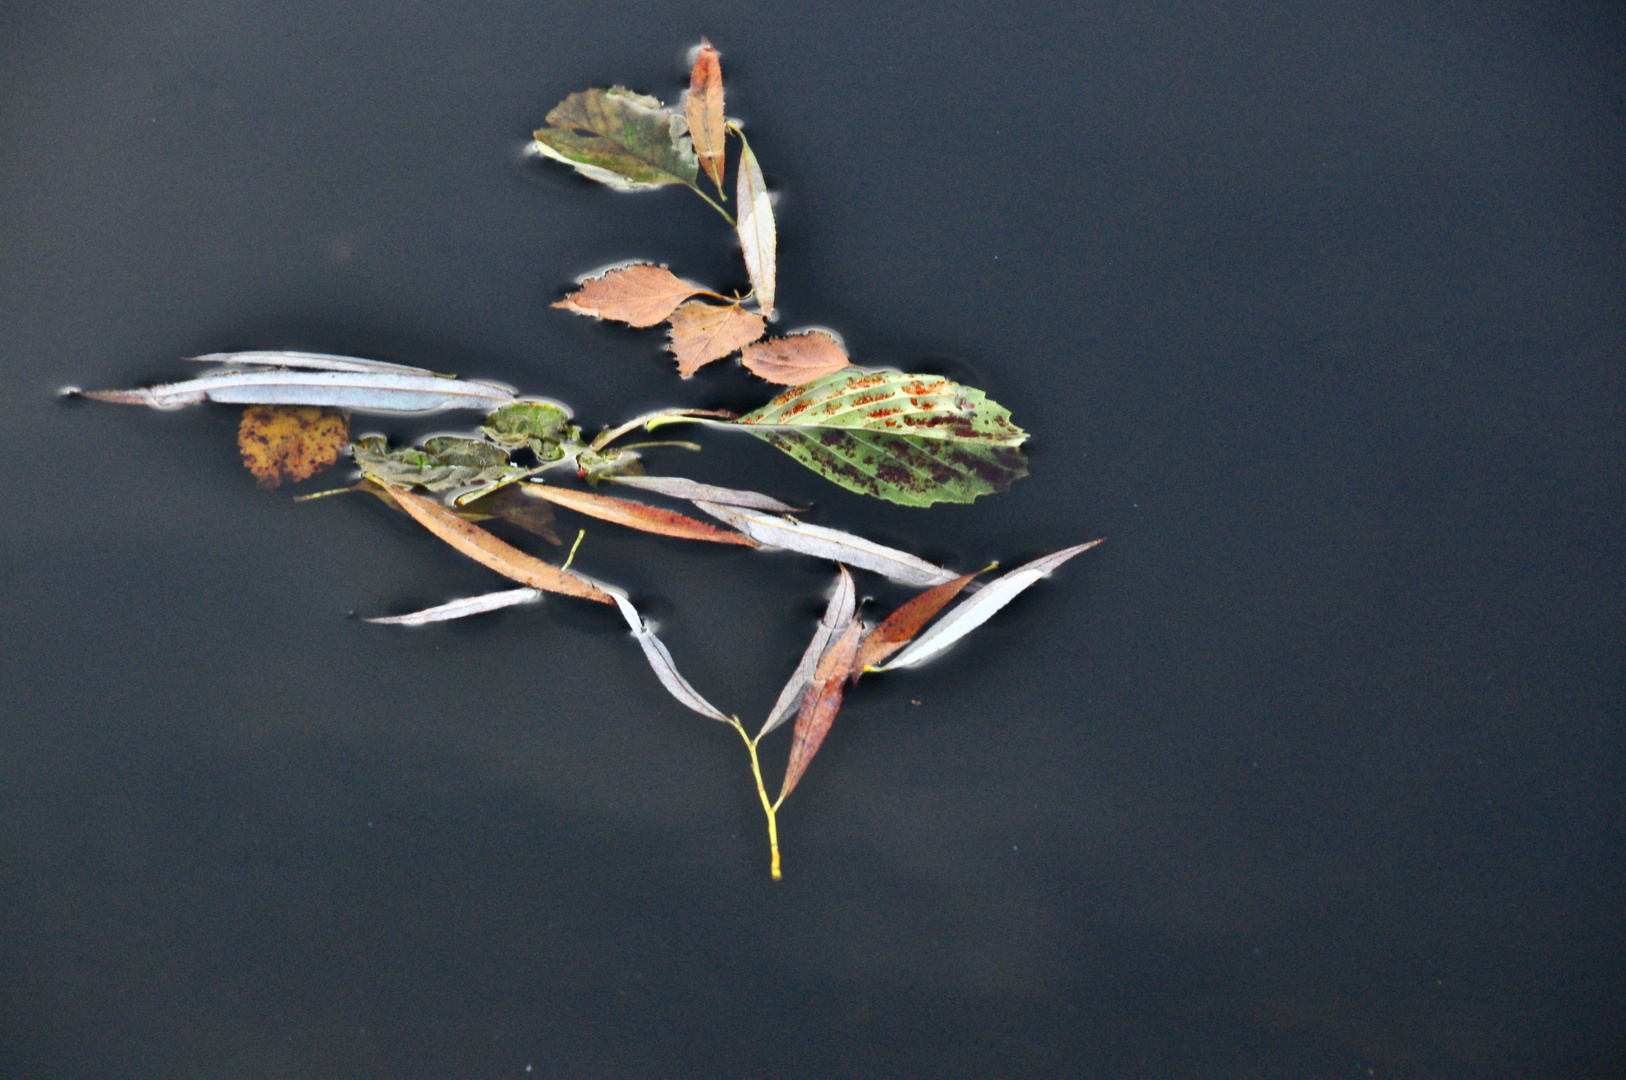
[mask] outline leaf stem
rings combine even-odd
[[[730,718],[732,725],[747,745],[750,755],[753,774],[760,800],[766,814],[771,853],[771,875],[774,881],[782,880],[781,861],[778,843],[776,818],[777,804],[770,804],[761,772],[756,740],[749,736],[737,716]]]
[[[686,185],[696,194],[720,214],[728,223],[732,227],[736,225],[734,217],[718,203],[705,194],[697,185],[690,183]]]
[[[585,529],[578,530],[578,535],[570,550],[566,560],[560,569],[567,570],[573,561],[575,555],[585,535]]]

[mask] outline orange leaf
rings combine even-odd
[[[767,381],[783,385],[798,386],[841,370],[850,364],[847,355],[835,338],[826,332],[814,330],[759,342],[746,346],[742,352],[742,361],[745,367]]]
[[[780,803],[791,793],[822,744],[842,703],[845,680],[854,658],[862,631],[862,624],[854,620],[841,636],[829,645],[804,693],[793,736],[793,741],[779,797]]]
[[[632,501],[586,492],[527,483],[520,488],[526,494],[558,504],[586,515],[640,530],[676,538],[708,541],[758,547],[759,543],[741,534],[718,528],[680,514]]]
[[[982,571],[959,577],[931,588],[907,601],[873,629],[864,639],[852,663],[852,678],[855,683],[866,667],[881,662],[913,639],[935,615]]]
[[[302,481],[335,461],[348,441],[348,415],[341,410],[308,406],[256,405],[246,408],[240,424],[238,442],[245,466],[255,475],[261,488],[274,488],[284,480]]]
[[[707,174],[721,193],[725,163],[725,135],[724,92],[718,52],[703,36],[691,74],[690,87],[686,102],[686,115],[695,152]]]
[[[740,305],[718,306],[692,301],[681,305],[671,317],[670,347],[678,361],[680,375],[686,378],[706,364],[724,357],[761,337],[767,325],[762,315],[745,312]]]
[[[385,487],[385,491],[399,506],[433,534],[467,556],[505,576],[537,589],[570,595],[607,604],[615,604],[611,596],[579,577],[514,548],[486,531],[466,521],[439,503],[395,487]]]
[[[581,314],[624,322],[636,327],[654,326],[664,320],[685,300],[703,290],[683,281],[664,268],[645,263],[636,263],[610,270],[598,277],[585,280],[580,289],[552,306]]]

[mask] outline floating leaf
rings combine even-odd
[[[583,514],[639,530],[682,539],[699,540],[755,547],[760,545],[749,538],[738,533],[720,529],[690,517],[632,501],[586,492],[531,483],[520,487],[526,495],[556,503]]]
[[[304,406],[251,406],[245,410],[239,428],[238,443],[245,465],[257,479],[261,488],[274,488],[284,480],[299,481],[306,479],[335,461],[348,440],[348,417],[343,411]]]
[[[389,617],[369,618],[364,620],[370,624],[416,626],[453,620],[535,601],[542,596],[541,591],[531,588],[520,588],[461,599],[412,613]]]
[[[846,489],[906,505],[927,506],[939,501],[970,502],[982,494],[1006,490],[1012,481],[1026,475],[1026,460],[1018,448],[1027,435],[1009,421],[1009,412],[977,390],[939,377],[888,372],[865,373],[837,372],[783,393],[764,406],[735,422]]]
[[[358,466],[377,482],[394,487],[420,486],[432,491],[441,491],[467,485],[495,482],[527,471],[510,464],[507,453],[499,447],[483,441],[448,437],[430,439],[423,449],[401,448],[390,450],[384,436],[365,436],[352,445],[352,454]]]
[[[762,336],[767,325],[762,315],[746,312],[739,304],[720,306],[691,301],[680,306],[671,317],[670,347],[678,361],[680,376],[689,377],[706,364],[724,357]]]
[[[746,346],[741,354],[744,367],[765,380],[782,385],[799,386],[835,373],[849,366],[848,356],[836,339],[824,331],[813,330],[784,337],[770,339]]]
[[[540,560],[506,543],[434,501],[410,493],[398,487],[387,487],[386,492],[399,506],[432,533],[465,555],[501,574],[533,588],[575,596],[608,604],[614,602],[610,595],[576,575]]]
[[[882,661],[902,648],[920,632],[921,628],[964,589],[980,572],[965,575],[927,590],[904,603],[866,635],[853,662],[851,675],[855,683],[865,669]]]
[[[754,492],[736,490],[700,483],[683,478],[642,476],[638,477],[613,477],[616,483],[687,501],[703,500],[727,506],[736,506],[781,513],[794,513],[800,510],[772,497]]]
[[[1024,590],[1073,557],[1103,542],[1099,539],[1059,551],[1032,561],[998,578],[950,612],[888,664],[874,669],[880,671],[912,666],[933,657],[985,622]]]
[[[845,683],[862,633],[862,624],[854,621],[832,641],[821,658],[803,694],[785,774],[778,799],[780,803],[791,793],[822,744],[842,703]]]
[[[232,404],[306,405],[369,412],[426,412],[457,408],[493,409],[514,401],[513,391],[502,385],[479,381],[379,372],[277,370],[226,373],[170,384],[130,390],[75,392],[96,400],[166,409],[208,401]]]
[[[579,433],[569,422],[570,412],[556,403],[528,399],[505,406],[488,415],[482,426],[482,433],[496,445],[508,448],[529,447],[541,462],[559,461],[565,455],[561,443],[578,439]]]
[[[781,548],[873,571],[905,584],[928,586],[951,580],[956,576],[952,572],[908,554],[848,533],[765,514],[739,507],[727,507],[704,500],[694,500],[694,504],[709,515],[725,522],[765,546]]]
[[[775,296],[776,270],[776,231],[770,196],[756,158],[743,134],[735,127],[741,138],[742,154],[737,173],[738,231],[747,268],[759,309],[764,317],[772,318]]]
[[[610,598],[616,603],[643,650],[649,663],[664,687],[682,704],[700,714],[725,723],[731,723],[730,718],[719,711],[702,697],[677,670],[673,659],[665,646],[647,627],[639,614],[627,598],[618,589],[609,593]]]
[[[856,590],[850,574],[845,567],[838,564],[840,576],[828,603],[826,611],[801,659],[770,712],[758,736],[758,740],[782,724],[800,702],[804,688],[812,677],[832,638],[852,624],[855,610]]]
[[[551,505],[546,502],[526,497],[519,486],[503,486],[482,495],[476,500],[454,508],[459,517],[472,522],[502,520],[541,538],[556,546],[561,545],[562,541],[554,530],[555,518]]]
[[[703,36],[692,68],[690,86],[685,104],[688,127],[699,162],[721,195],[725,165],[725,138],[724,91],[718,51]]]
[[[365,359],[327,354],[280,351],[244,351],[238,352],[207,354],[189,358],[190,362],[207,363],[236,368],[246,367],[336,371],[341,372],[406,374],[443,377],[427,369]]]
[[[535,146],[541,154],[570,165],[588,178],[622,190],[639,190],[677,183],[693,186],[698,174],[697,161],[684,118],[663,107],[658,100],[618,86],[572,93],[546,116],[547,127],[534,132]]]
[[[690,297],[706,291],[681,280],[665,268],[646,263],[633,264],[610,270],[598,277],[584,280],[581,289],[551,306],[585,315],[625,322],[634,327],[649,327],[666,320],[679,305]]]

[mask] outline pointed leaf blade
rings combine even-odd
[[[760,311],[766,319],[773,316],[776,279],[776,229],[770,197],[759,165],[748,143],[741,133],[742,152],[737,174],[737,229],[749,275]]]
[[[829,645],[804,693],[794,732],[792,745],[779,797],[781,802],[792,792],[821,746],[842,704],[846,680],[862,631],[862,624],[854,621]]]
[[[922,627],[953,599],[978,575],[981,571],[965,575],[927,590],[904,603],[866,635],[853,662],[852,677],[855,683],[865,668],[879,663],[903,647],[918,634]]]
[[[578,290],[551,306],[580,314],[623,322],[635,327],[649,327],[666,320],[681,303],[703,290],[682,280],[665,268],[646,263],[633,263],[584,280]]]
[[[527,554],[463,519],[438,503],[395,487],[386,487],[385,491],[399,506],[432,533],[460,552],[500,574],[536,589],[564,594],[608,604],[615,602],[610,595],[575,575]]]
[[[764,514],[738,507],[726,507],[703,500],[695,500],[694,504],[709,515],[730,525],[765,546],[781,548],[873,571],[905,584],[928,586],[948,581],[957,576],[950,571],[908,554],[849,533]]]
[[[737,506],[780,513],[794,513],[806,508],[797,508],[769,496],[754,492],[731,489],[705,484],[679,477],[664,477],[643,476],[611,478],[618,484],[652,492],[668,497],[686,501],[703,500],[727,506]]]
[[[699,714],[729,724],[731,719],[705,700],[679,672],[667,648],[647,627],[637,610],[618,589],[609,593],[638,641],[652,669],[661,683],[677,701]]]
[[[832,639],[847,628],[853,621],[856,603],[856,590],[851,576],[845,566],[839,566],[840,576],[830,598],[826,611],[796,668],[784,687],[758,735],[759,740],[784,722],[799,703],[804,689],[813,676]]]
[[[187,358],[190,362],[236,367],[278,368],[338,371],[360,373],[389,373],[443,377],[427,369],[359,358],[326,354],[284,351],[243,351],[208,354]]]
[[[721,529],[689,517],[645,504],[592,493],[532,483],[523,485],[521,489],[525,494],[563,506],[583,514],[638,530],[675,538],[757,547],[757,542],[739,533]]]
[[[824,331],[813,330],[758,342],[744,347],[741,359],[747,369],[769,382],[789,386],[799,386],[838,372],[849,366],[848,356],[836,339]]]
[[[724,91],[719,54],[707,39],[703,37],[692,70],[689,90],[685,104],[687,120],[695,151],[702,166],[721,194],[726,153],[725,134]]]
[[[678,360],[680,375],[685,378],[692,376],[701,366],[727,356],[744,345],[760,338],[767,328],[763,315],[747,312],[738,304],[721,306],[692,301],[681,305],[672,315],[669,347]]]
[[[383,625],[417,626],[458,619],[536,601],[541,598],[542,592],[531,587],[492,593],[461,599],[403,615],[364,619],[369,623]]]
[[[1103,542],[1099,539],[1059,551],[1032,561],[1002,576],[962,603],[918,638],[889,663],[874,669],[880,671],[913,666],[937,655],[985,622],[1022,592],[1071,558]]]
[[[82,392],[84,396],[97,400],[165,409],[209,400],[229,404],[318,406],[365,412],[429,412],[458,408],[494,409],[514,401],[513,391],[496,383],[425,376],[365,372],[280,370],[224,373],[176,383],[131,390]]]

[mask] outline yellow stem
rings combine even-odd
[[[748,735],[737,717],[732,717],[732,724],[745,742],[750,754],[752,769],[760,800],[766,814],[771,852],[771,875],[774,881],[781,880],[781,861],[778,843],[776,817],[777,805],[769,802],[760,767],[756,741]]]

